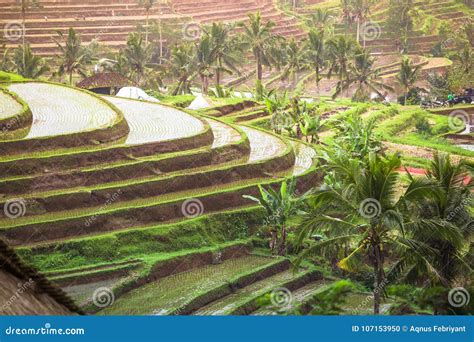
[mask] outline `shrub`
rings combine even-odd
[[[418,132],[422,134],[431,134],[431,127],[428,121],[425,116],[419,115],[417,115],[415,126]]]

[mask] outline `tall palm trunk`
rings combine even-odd
[[[316,75],[316,79],[317,93],[317,97],[320,98],[320,74],[319,69],[317,66],[315,69]]]
[[[263,76],[262,62],[261,61],[260,52],[258,52],[256,56],[257,70],[257,78],[260,82],[262,80]]]
[[[163,50],[163,44],[162,25],[161,18],[161,14],[160,12],[160,17],[158,22],[159,26],[159,36],[160,44],[159,42],[160,50],[160,57],[159,64],[162,64]]]
[[[23,59],[23,66],[25,66],[26,61],[25,63],[26,55],[25,57],[26,39],[26,4],[24,0],[22,2],[21,14],[22,18],[22,33],[21,31],[22,37],[22,45],[23,53],[22,51]]]
[[[365,49],[366,45],[366,37],[367,39],[366,35],[366,32],[364,32],[363,37],[363,46]],[[364,25],[365,27],[367,22],[365,20]]]
[[[373,248],[373,253],[374,253],[373,257],[374,263],[373,261],[374,281],[374,288],[373,293],[374,301],[373,305],[374,315],[379,315],[380,313],[381,294],[383,291],[384,278],[383,261],[383,257],[380,244],[376,244]]]
[[[148,38],[149,22],[149,9],[147,9],[146,12],[146,21],[145,38],[145,44],[147,47],[148,43]]]
[[[360,43],[360,20],[361,19],[357,18],[357,42]]]
[[[208,94],[208,78],[207,76],[203,76],[201,77],[202,83],[202,95],[205,96]]]
[[[215,71],[216,77],[216,87],[219,87],[221,82],[221,74],[220,69],[218,66]]]

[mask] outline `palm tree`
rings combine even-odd
[[[288,78],[292,79],[293,88],[296,86],[298,73],[307,65],[306,60],[306,56],[303,52],[302,46],[299,45],[295,39],[296,38],[291,38],[287,46],[287,64],[282,76],[284,78],[288,77]]]
[[[318,31],[326,29],[328,25],[332,24],[334,17],[333,13],[330,10],[321,8],[317,8],[315,12],[311,14],[309,19],[308,22],[310,26],[316,28]]]
[[[370,13],[370,9],[373,4],[373,0],[352,0],[351,7],[351,11],[355,20],[357,23],[357,42],[360,42],[360,31],[361,23],[366,22]],[[364,33],[364,48],[365,46],[365,40],[366,36]]]
[[[230,39],[230,34],[235,27],[231,24],[213,23],[208,33],[210,37],[215,57],[215,67],[216,87],[220,87],[221,79],[221,73],[224,72],[231,74],[234,72],[239,73],[236,65],[239,63],[241,54],[240,47],[233,43],[233,40]]]
[[[266,210],[266,216],[265,225],[269,227],[271,235],[270,244],[271,251],[280,255],[285,255],[287,248],[286,242],[289,230],[290,220],[298,211],[306,195],[296,197],[296,181],[293,177],[290,181],[286,180],[281,184],[279,191],[275,191],[271,186],[265,188],[259,184],[260,198],[249,196],[242,196],[256,202]]]
[[[389,10],[390,16],[387,17],[386,25],[389,31],[393,33],[394,37],[398,40],[404,51],[408,49],[408,38],[413,30],[414,24],[413,19],[417,12],[414,0],[390,0],[389,5]]]
[[[172,93],[173,96],[181,94],[186,94],[190,93],[190,86],[189,82],[191,77],[195,72],[195,50],[194,45],[189,43],[185,43],[174,47],[171,52],[171,56],[169,65],[170,69],[170,74],[178,80],[177,84]]]
[[[472,191],[474,187],[474,181],[468,179],[469,174],[463,163],[453,163],[449,155],[444,153],[435,153],[428,172],[427,178],[438,186],[440,190],[433,196],[429,202],[420,204],[417,208],[416,212],[422,219],[438,226],[436,231],[428,231],[419,227],[415,233],[417,239],[422,240],[435,251],[432,262],[439,271],[439,283],[446,287],[452,287],[462,278],[469,278],[469,274],[472,274],[472,267],[468,263],[469,243],[472,237],[472,216],[469,209],[472,202]],[[409,270],[404,273],[409,277],[414,276],[419,279],[424,275],[411,264]],[[399,264],[410,265],[406,260],[400,260]]]
[[[320,73],[325,65],[325,51],[324,30],[311,30],[308,34],[308,39],[306,42],[305,48],[307,52],[307,61],[310,67],[314,70],[315,74],[316,83],[319,95],[321,78]]]
[[[351,0],[340,0],[340,5],[342,12],[342,17],[345,23],[350,24],[352,20],[352,16],[351,11],[352,13],[352,7]]]
[[[139,84],[142,78],[145,74],[146,69],[151,57],[151,49],[150,45],[146,45],[143,40],[143,36],[139,33],[132,33],[128,36],[126,48],[122,51],[131,73],[134,77],[137,84]]]
[[[397,76],[397,80],[399,84],[403,87],[404,91],[404,105],[406,105],[407,100],[407,96],[409,91],[417,81],[420,75],[421,66],[417,66],[413,67],[409,58],[405,56],[403,57],[399,73]]]
[[[182,36],[182,32],[168,25],[163,25],[161,17],[159,19],[150,21],[149,38],[149,42],[155,43],[154,42],[158,41],[158,46],[159,64],[166,63],[166,59],[171,51],[173,45],[169,44],[165,45],[164,42],[176,42],[181,41]],[[154,39],[150,37],[158,37]],[[169,48],[169,51],[166,49]]]
[[[46,66],[43,59],[39,56],[35,56],[32,52],[29,43],[24,47],[19,47],[15,50],[14,55],[13,61],[15,66],[15,72],[26,78],[32,78],[34,79],[39,77],[45,73],[50,69]]]
[[[40,7],[37,0],[21,0],[20,3],[21,14],[22,22],[22,47],[25,48],[26,46],[26,14],[29,9],[35,7],[37,8]],[[25,61],[23,61],[23,64],[25,64]],[[26,58],[26,56],[23,57]]]
[[[275,67],[276,70],[280,72],[287,64],[288,62],[288,42],[284,40],[278,40],[273,44],[272,44],[268,51],[268,55],[271,56],[272,67]]]
[[[87,56],[87,50],[82,46],[80,37],[73,28],[69,28],[67,37],[65,37],[62,31],[57,31],[58,37],[53,39],[61,51],[61,55],[58,56],[59,62],[58,60],[59,68],[57,73],[60,77],[65,74],[68,75],[69,84],[73,85],[73,77],[74,73],[78,73],[84,76],[83,65]]]
[[[256,68],[257,80],[261,82],[263,75],[263,65],[270,66],[272,57],[268,53],[272,44],[275,42],[276,36],[271,32],[275,25],[276,24],[272,21],[263,22],[260,12],[256,14],[249,14],[249,22],[240,24],[244,31],[243,36],[244,41],[250,48],[256,61]]]
[[[410,230],[417,218],[407,208],[413,203],[422,203],[430,191],[435,191],[435,186],[426,179],[412,179],[405,191],[400,195],[398,170],[401,165],[399,158],[395,156],[386,159],[371,153],[365,161],[349,158],[346,154],[339,152],[327,154],[327,169],[336,175],[336,179],[315,192],[314,197],[309,201],[310,209],[301,222],[297,244],[301,246],[306,239],[316,234],[324,236],[323,240],[312,244],[304,250],[300,257],[301,259],[312,253],[343,244],[346,248],[345,256],[338,262],[338,266],[345,271],[352,272],[364,270],[368,265],[372,270],[374,285],[373,290],[374,314],[379,314],[382,294],[386,283],[385,266],[389,251],[396,249],[403,251],[405,255],[424,263],[427,270],[435,270],[429,259],[433,250],[422,241],[416,240]],[[431,227],[428,223],[423,226]]]
[[[474,66],[474,51],[472,47],[467,43],[465,43],[463,49],[453,54],[452,54],[451,58],[455,61],[459,62],[461,69],[464,73],[468,74],[473,70]]]
[[[200,76],[202,85],[202,91],[203,95],[208,95],[209,80],[213,75],[213,66],[216,61],[216,56],[215,51],[212,45],[211,38],[208,34],[204,34],[196,45],[196,64],[197,74]]]
[[[375,60],[365,48],[357,47],[354,53],[354,61],[349,66],[347,74],[347,78],[339,81],[334,94],[333,95],[333,99],[340,95],[343,91],[348,91],[354,84],[357,88],[353,97],[354,101],[366,101],[369,97],[369,92],[375,92],[379,97],[384,99],[385,97],[381,92],[381,90],[394,90],[391,86],[384,84],[380,79],[379,71],[373,67]]]
[[[149,13],[155,2],[155,0],[138,0],[138,4],[145,9],[146,13],[146,19],[145,38],[145,45],[148,45],[148,41],[149,25]],[[161,38],[160,36],[160,40],[161,42]]]
[[[337,72],[339,81],[345,80],[348,75],[348,69],[349,63],[353,55],[355,44],[353,40],[341,35],[342,36],[337,36],[330,39],[326,42],[326,49],[328,57],[329,62],[328,79],[331,78],[333,72]]]

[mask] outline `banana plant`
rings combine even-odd
[[[266,210],[265,225],[269,227],[271,236],[269,245],[272,252],[279,255],[285,255],[287,250],[287,242],[288,232],[290,228],[290,221],[299,212],[306,194],[297,198],[297,192],[296,181],[293,177],[291,180],[286,180],[281,183],[279,191],[276,191],[270,186],[266,188],[259,184],[260,198],[244,195],[243,197],[251,200],[257,203]]]
[[[318,143],[319,139],[318,133],[321,127],[321,120],[319,116],[310,116],[309,114],[305,113],[304,112],[303,119],[303,124],[301,127],[302,134],[306,137],[306,141],[312,143]]]

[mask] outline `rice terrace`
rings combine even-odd
[[[474,187],[474,4],[472,0],[154,0],[0,0],[0,315],[465,315],[473,313]]]

